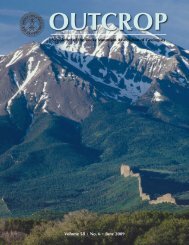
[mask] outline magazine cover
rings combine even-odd
[[[189,40],[189,0],[174,1],[170,0],[112,0],[108,1],[92,0],[47,1],[41,0],[0,0],[0,244],[7,245],[170,245],[189,245]]]

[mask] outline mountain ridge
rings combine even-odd
[[[155,45],[151,40],[142,42],[139,38],[137,44],[131,41],[121,31],[115,31],[118,33],[114,42],[106,40],[102,41],[91,41],[78,42],[62,41],[57,37],[51,37],[45,40],[40,44],[35,43],[24,47],[16,51],[13,55],[4,57],[1,61],[2,66],[6,60],[5,66],[8,70],[8,74],[2,74],[2,79],[9,80],[9,84],[6,84],[6,94],[2,88],[1,98],[5,100],[1,103],[1,113],[8,111],[13,99],[21,93],[26,93],[26,99],[31,111],[37,109],[39,104],[40,110],[44,112],[48,103],[53,104],[49,106],[51,111],[62,115],[61,109],[63,104],[57,102],[55,94],[49,95],[51,98],[49,101],[48,96],[49,77],[58,84],[66,74],[72,81],[75,80],[75,87],[82,87],[75,91],[70,90],[78,96],[80,102],[84,97],[82,107],[85,107],[85,112],[78,112],[82,115],[75,115],[76,120],[84,119],[90,112],[93,104],[88,97],[102,97],[105,99],[114,99],[120,101],[130,101],[137,104],[143,98],[147,94],[153,93],[148,100],[148,104],[154,102],[159,102],[169,100],[161,89],[159,82],[165,80],[171,81],[169,85],[175,91],[174,84],[180,88],[188,88],[188,66],[188,57],[186,52],[182,49],[166,41],[162,41],[155,49]],[[75,74],[74,70],[70,74],[69,69],[63,67],[62,61],[66,62],[69,66],[82,72],[82,76]],[[78,31],[70,31],[64,35],[66,39],[68,35],[78,34]],[[100,34],[104,33],[108,35],[103,28],[99,26],[97,33]],[[85,36],[92,31],[87,27],[84,32]],[[19,66],[23,66],[22,73],[17,69],[17,62]],[[156,93],[161,97],[161,101],[156,101]],[[72,110],[76,105],[70,106],[71,114],[77,112]],[[38,76],[42,84],[38,86],[37,84]],[[83,86],[86,86],[85,93],[81,92]],[[150,44],[154,48],[153,52],[149,49]],[[177,56],[182,54],[186,55],[179,59]],[[82,82],[84,76],[87,81]],[[36,94],[36,89],[40,91]],[[33,70],[30,75],[31,68]],[[57,87],[55,84],[51,86]],[[32,106],[30,100],[34,104]],[[67,115],[74,119],[71,115]],[[122,41],[119,40],[121,36]],[[44,73],[48,70],[47,74]]]

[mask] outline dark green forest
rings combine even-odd
[[[0,217],[30,215],[35,212],[45,209],[67,212],[84,209],[94,212],[104,212],[135,211],[145,209],[167,210],[171,211],[180,209],[189,204],[189,174],[188,170],[189,148],[189,130],[172,125],[150,117],[142,109],[130,107],[125,103],[109,103],[101,104],[97,103],[94,110],[88,118],[81,123],[77,123],[68,119],[49,114],[36,117],[26,135],[18,130],[4,118],[0,120],[0,131],[1,135],[0,144],[2,151],[0,155]],[[121,164],[126,164],[133,168],[137,168],[136,172],[141,174],[143,190],[153,198],[163,194],[170,193],[175,197],[178,205],[151,206],[139,199],[138,182],[135,178],[124,178],[120,173]],[[12,135],[17,135],[16,142],[10,142]]]
[[[185,245],[189,244],[189,211],[185,211],[184,213],[175,213],[152,211],[145,211],[129,213],[101,214],[93,213],[86,210],[80,210],[66,214],[60,213],[54,213],[47,211],[36,213],[28,218],[0,219],[0,244],[27,245],[77,245],[81,244],[86,245],[90,244],[99,245],[149,245]]]

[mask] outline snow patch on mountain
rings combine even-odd
[[[47,107],[48,105],[49,99],[49,95],[47,91],[47,82],[44,82],[43,88],[42,90],[42,94],[37,102],[37,103],[34,108],[34,111],[36,111],[39,107],[41,104],[41,103],[43,104],[42,108],[42,112],[47,113],[48,113]]]
[[[23,55],[23,51],[21,50],[19,50],[15,52],[12,58],[8,64],[5,66],[8,67],[12,65],[18,61],[22,56]]]
[[[183,57],[182,56],[182,60],[189,71],[189,64],[188,60],[187,60]]]
[[[152,84],[141,81],[135,82],[133,84],[133,80],[125,80],[126,89],[121,89],[119,90],[120,94],[119,96],[121,97],[125,97],[131,99],[134,103],[138,98],[139,92],[142,95],[146,93],[150,87],[151,85]]]
[[[4,62],[7,56],[2,56],[4,55],[0,56],[0,64]]]
[[[13,74],[13,78],[16,85],[19,90],[20,86],[20,85],[17,79],[16,73],[14,71]]]
[[[188,73],[189,69],[187,52],[173,44],[159,39],[159,42],[153,41],[153,39],[145,41],[140,36],[136,37],[137,41],[135,41],[124,33],[119,30],[113,32],[105,30],[102,26],[98,26],[97,32],[93,31],[89,27],[82,31],[75,31],[69,30],[64,32],[62,37],[54,36],[46,39],[40,44],[33,43],[24,46],[14,53],[5,57],[6,61],[5,65],[1,65],[1,69],[7,64],[7,74],[2,74],[11,81],[7,88],[8,94],[1,100],[6,106],[2,109],[9,111],[14,99],[18,94],[23,93],[28,104],[28,107],[34,114],[40,112],[47,113],[51,111],[60,115],[68,116],[75,120],[83,119],[86,116],[93,110],[92,104],[93,98],[107,100],[111,99],[119,101],[128,101],[136,104],[139,99],[151,102],[159,102],[169,99],[169,97],[164,96],[164,90],[159,83],[168,82],[174,85],[184,88],[188,88]],[[80,113],[75,109],[80,103]],[[70,98],[75,97],[74,103]],[[16,93],[12,93],[16,87]],[[14,63],[14,67],[9,67]],[[1,57],[0,61],[5,58]]]
[[[154,94],[152,101],[155,102],[160,102],[164,101],[164,97],[159,93],[161,92],[155,91]]]
[[[16,93],[9,99],[7,106],[7,110],[10,114],[10,108],[14,99],[15,99],[18,94],[20,94],[23,90],[24,92],[24,90],[27,85],[32,79],[36,74],[38,70],[40,62],[41,61],[38,61],[36,66],[34,67],[33,68],[34,58],[32,57],[31,56],[28,60],[28,66],[27,75],[25,81],[23,81],[22,85],[19,85],[18,83],[18,89]]]
[[[147,34],[158,39],[158,42],[140,40],[140,36],[136,38],[140,41],[138,42],[133,42],[127,37],[125,33],[119,30],[111,31],[105,30],[102,26],[98,25],[97,31],[92,31],[90,27],[87,28],[83,31],[76,31],[70,30],[64,31],[42,42],[42,43],[48,50],[54,49],[58,52],[53,57],[60,64],[62,59],[83,73],[91,77],[94,81],[104,85],[106,85],[112,89],[116,89],[118,93],[114,97],[112,94],[104,93],[104,95],[111,98],[126,97],[130,99],[134,102],[140,97],[144,95],[150,87],[153,79],[162,79],[177,65],[177,61],[175,57],[170,55],[171,51],[177,52],[177,49],[175,45],[167,41],[162,40],[158,37],[150,33]],[[119,67],[109,67],[109,65],[104,65],[102,58],[106,58],[110,61],[113,60],[124,64],[120,70]],[[133,74],[129,76],[129,68],[133,69]],[[59,75],[60,80],[63,75]],[[183,74],[180,71],[180,76]]]
[[[40,45],[36,44],[27,52],[26,56],[28,56],[36,51],[39,47],[39,46]]]

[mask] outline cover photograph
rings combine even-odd
[[[0,0],[0,244],[5,245],[182,245],[189,245],[189,40],[189,0],[174,1],[170,0],[112,0],[108,1],[92,0],[57,0],[51,1],[37,0]]]

